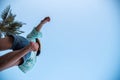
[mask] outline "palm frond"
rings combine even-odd
[[[18,27],[7,27],[6,30],[7,33],[12,34],[19,34],[24,33],[24,31],[20,31],[20,28]]]
[[[15,15],[11,13],[11,11],[10,9],[8,16],[6,17],[5,24],[9,24],[13,22],[15,19],[16,15]]]
[[[15,21],[13,22],[8,26],[11,27],[15,28],[18,27],[22,27],[22,25],[26,24],[21,22]]]
[[[0,22],[0,29],[1,31],[6,33],[6,35],[11,34],[16,34],[14,35],[24,33],[23,31],[20,31],[20,28],[26,23],[18,22],[20,21],[15,21],[15,19],[16,15],[14,14],[12,14],[10,7],[9,5],[3,12],[1,15],[2,20]]]
[[[8,6],[7,7],[3,12],[2,11],[1,17],[3,21],[5,21],[9,13],[10,9],[10,5]]]
[[[6,26],[1,25],[0,27],[0,31],[5,32],[6,32]]]

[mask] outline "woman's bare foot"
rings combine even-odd
[[[39,32],[44,24],[50,21],[50,17],[46,17],[42,20],[41,21],[38,25],[37,24],[36,30]]]
[[[40,22],[43,24],[48,23],[46,22],[50,22],[50,17],[46,17]]]

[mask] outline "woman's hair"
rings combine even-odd
[[[39,46],[36,56],[39,56],[41,52],[41,46],[40,41],[37,37],[36,40],[36,41],[39,45]]]

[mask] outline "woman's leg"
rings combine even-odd
[[[3,38],[0,38],[0,50],[6,50],[11,48],[13,43],[13,38],[11,37],[7,37]]]
[[[2,56],[0,56],[0,71],[1,71],[8,68],[13,66],[18,65],[22,62],[22,57],[24,56],[29,52],[35,49],[37,47],[33,44],[35,43],[30,43],[29,45],[24,48],[22,48],[22,49],[11,52],[8,53]]]
[[[23,63],[23,59],[21,59],[23,58],[19,59],[16,63],[7,65],[8,66],[0,67],[0,71],[2,71],[8,69],[12,67],[17,66]]]
[[[44,24],[50,21],[50,17],[46,17],[37,25],[36,30],[39,32]]]

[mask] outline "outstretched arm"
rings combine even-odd
[[[50,17],[46,17],[37,25],[36,30],[37,31],[39,32],[44,24],[48,22],[50,22]]]

